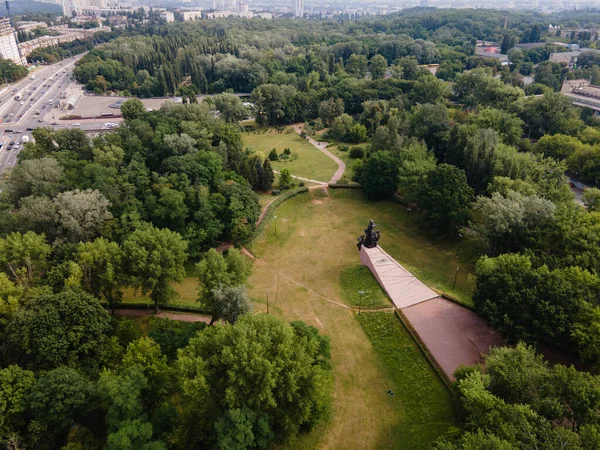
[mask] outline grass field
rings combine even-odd
[[[423,265],[423,271],[432,277],[442,264],[453,264],[452,250],[430,244],[413,230],[403,230],[403,209],[394,203],[367,203],[361,192],[332,190],[330,199],[321,190],[300,195],[281,205],[277,211],[277,237],[272,222],[250,247],[262,260],[254,264],[249,290],[257,311],[266,311],[268,290],[269,312],[290,320],[302,319],[330,337],[335,375],[335,392],[330,419],[311,433],[299,439],[291,448],[298,449],[425,449],[441,434],[455,424],[450,402],[450,396],[400,324],[391,325],[389,313],[364,312],[357,321],[357,314],[338,303],[356,303],[352,293],[358,286],[366,292],[371,291],[373,306],[388,306],[389,302],[380,292],[369,273],[359,266],[356,239],[371,217],[383,226],[382,246],[392,254],[399,253],[405,256],[413,251],[419,253],[412,261]],[[395,396],[387,394],[391,388]]]
[[[415,343],[393,312],[374,312],[358,314],[357,319],[376,351],[392,381],[393,385],[390,389],[396,398],[401,399],[406,416],[406,421],[399,425],[399,433],[405,437],[403,448],[425,448],[429,442],[429,436],[442,434],[447,431],[448,425],[453,416],[453,405],[446,389],[423,356]]]
[[[241,133],[245,147],[249,147],[256,151],[261,151],[266,157],[274,147],[280,155],[286,147],[299,156],[296,160],[276,161],[271,163],[274,170],[280,171],[284,168],[289,169],[292,175],[323,182],[327,182],[335,172],[337,168],[337,164],[332,160],[298,135],[291,127],[287,127],[283,133],[279,133],[273,128],[259,128],[254,131]]]

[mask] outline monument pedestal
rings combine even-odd
[[[360,250],[360,258],[361,264],[367,266],[398,309],[404,308],[438,297],[438,294],[430,289],[404,268],[380,247],[367,248],[363,245]]]

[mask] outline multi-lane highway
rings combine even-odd
[[[63,114],[56,106],[63,91],[68,96],[67,88],[71,81],[72,71],[74,65],[80,56],[53,65],[40,68],[31,73],[27,78],[3,88],[0,94],[0,142],[3,146],[0,150],[0,173],[14,166],[18,153],[23,146],[23,138],[30,139],[32,130],[39,126],[55,126],[53,116],[59,117]]]

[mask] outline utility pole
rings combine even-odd
[[[464,236],[460,233],[458,234],[459,238],[459,241],[456,253],[456,257],[457,255],[458,257],[460,248],[462,241],[462,237]]]
[[[456,269],[456,271],[453,284],[452,289],[453,290],[455,289],[455,285],[457,280],[458,270],[459,272],[459,266],[457,266]]]
[[[270,291],[266,290],[267,310],[267,314],[269,314],[269,292]]]

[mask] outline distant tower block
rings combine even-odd
[[[249,6],[248,2],[242,0],[237,2],[237,6],[238,12],[242,12],[241,13],[250,11],[249,10]]]
[[[304,15],[304,0],[292,0],[293,2],[293,8],[294,16],[297,17],[303,17]]]

